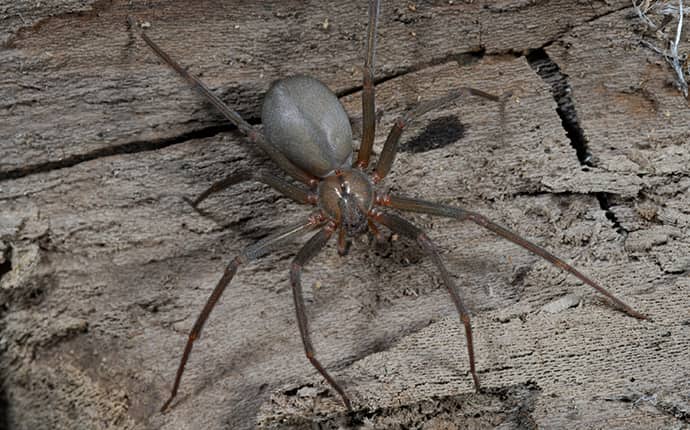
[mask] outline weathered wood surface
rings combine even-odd
[[[439,110],[412,125],[386,186],[396,191],[474,208],[565,257],[653,319],[641,323],[607,306],[593,291],[524,251],[474,226],[423,216],[411,217],[436,239],[473,312],[479,370],[486,393],[475,394],[468,374],[464,338],[454,310],[430,263],[410,243],[400,240],[377,246],[362,241],[343,259],[329,246],[307,269],[304,279],[317,351],[354,399],[360,421],[369,428],[680,428],[690,426],[690,330],[688,210],[690,113],[684,100],[666,83],[670,74],[661,60],[637,45],[628,2],[384,2],[379,32],[377,103],[383,113],[377,133],[377,152],[393,119],[415,103],[464,85],[496,93],[513,91],[502,116],[497,105],[474,98]],[[0,426],[19,429],[129,428],[140,429],[303,428],[316,421],[325,429],[348,424],[342,406],[303,357],[286,273],[297,244],[241,269],[212,316],[192,356],[173,410],[164,416],[157,412],[168,393],[187,333],[227,261],[243,247],[280,226],[306,217],[310,211],[261,186],[248,184],[209,199],[199,214],[182,201],[234,169],[269,164],[155,57],[124,23],[128,13],[152,24],[149,34],[255,123],[261,99],[272,79],[303,72],[320,78],[340,94],[351,116],[359,117],[360,66],[366,23],[366,5],[347,2],[202,2],[194,9],[185,2],[17,2],[0,5],[3,49],[0,53],[0,262],[3,397]],[[595,165],[582,167],[559,119],[549,83],[539,76],[526,50],[539,49],[566,74],[575,108]]]

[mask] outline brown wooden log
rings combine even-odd
[[[378,124],[374,154],[378,154],[392,121],[419,101],[431,99],[463,85],[498,94],[512,90],[503,115],[495,103],[473,98],[429,114],[406,129],[401,150],[385,185],[394,191],[474,209],[560,255],[652,319],[640,322],[613,309],[588,288],[535,257],[477,227],[424,216],[409,216],[437,242],[472,311],[478,369],[485,391],[475,394],[468,368],[462,326],[431,264],[410,242],[394,237],[383,246],[359,240],[346,258],[338,256],[333,243],[305,269],[304,284],[315,345],[322,363],[341,381],[353,400],[357,419],[350,421],[342,404],[304,358],[288,283],[289,262],[300,245],[296,243],[240,270],[197,341],[172,410],[164,416],[158,412],[169,391],[189,329],[226,264],[242,248],[283,225],[304,219],[311,211],[261,185],[249,184],[212,196],[197,213],[185,201],[234,169],[272,165],[153,55],[126,25],[127,14],[149,24],[148,34],[252,123],[258,124],[261,98],[274,78],[301,73],[319,77],[337,93],[358,124],[367,2],[151,2],[8,2],[0,7],[0,284],[1,364],[0,429],[163,429],[334,428],[365,423],[372,428],[676,428],[690,423],[690,332],[688,208],[690,114],[685,101],[668,82],[671,72],[656,54],[640,46],[629,1],[504,1],[383,2],[376,64]],[[590,167],[581,163],[591,153]]]

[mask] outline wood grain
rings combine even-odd
[[[639,322],[611,308],[591,290],[531,255],[477,227],[425,216],[410,216],[436,240],[472,311],[479,373],[486,391],[475,394],[468,371],[464,337],[456,313],[432,266],[411,243],[394,237],[379,246],[364,238],[342,259],[331,244],[305,270],[304,281],[317,355],[349,392],[357,411],[354,422],[304,357],[296,323],[287,271],[297,243],[242,268],[211,317],[190,359],[178,399],[168,414],[157,413],[168,394],[188,331],[227,262],[242,248],[281,226],[306,218],[311,211],[258,184],[246,184],[212,197],[198,213],[183,201],[233,170],[271,164],[154,56],[126,25],[127,14],[149,23],[148,34],[257,126],[261,99],[273,79],[300,72],[320,78],[335,91],[358,124],[367,2],[194,2],[17,2],[1,5],[0,96],[0,274],[2,377],[0,429],[125,429],[369,428],[680,428],[690,423],[690,333],[688,209],[690,112],[681,96],[665,82],[670,74],[662,60],[638,45],[628,1],[494,1],[383,2],[376,62],[377,107],[381,112],[374,150],[377,154],[394,119],[418,102],[464,85],[499,94],[512,91],[502,116],[498,104],[471,98],[431,113],[411,125],[384,189],[475,209],[570,261],[652,319]],[[535,70],[532,52],[538,52],[561,70],[594,163],[583,167],[564,130],[550,83]]]

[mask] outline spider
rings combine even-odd
[[[272,249],[307,232],[317,230],[299,250],[291,265],[290,278],[299,330],[307,359],[340,396],[347,409],[352,411],[351,400],[342,387],[318,360],[311,340],[301,283],[301,270],[336,235],[338,254],[346,255],[352,239],[369,231],[376,237],[381,238],[380,225],[412,240],[430,257],[458,312],[465,332],[470,371],[476,391],[481,389],[476,370],[470,314],[434,243],[423,230],[385,208],[436,215],[474,223],[522,247],[576,277],[608,298],[616,307],[635,318],[646,319],[645,315],[636,311],[585,275],[556,256],[478,213],[456,207],[381,192],[376,187],[388,174],[393,164],[403,130],[414,119],[434,109],[467,96],[474,96],[501,103],[510,95],[497,96],[470,87],[461,87],[440,98],[420,104],[397,119],[391,129],[373,170],[368,170],[374,139],[376,121],[375,113],[374,60],[380,0],[369,0],[366,53],[363,70],[362,110],[363,118],[361,143],[355,160],[352,142],[352,130],[347,114],[335,94],[319,81],[307,76],[292,76],[274,82],[265,96],[262,109],[263,133],[253,127],[215,95],[207,86],[168,55],[139,28],[132,17],[128,17],[128,23],[158,56],[210,102],[252,142],[262,149],[285,173],[301,184],[296,184],[263,171],[238,171],[215,183],[190,203],[196,208],[209,195],[245,181],[256,181],[267,185],[295,201],[316,207],[316,211],[302,222],[280,230],[247,247],[228,264],[192,328],[182,355],[170,395],[160,410],[166,411],[176,396],[191,350],[212,310],[241,265],[265,255]]]

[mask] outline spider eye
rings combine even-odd
[[[348,181],[343,181],[341,184],[341,191],[345,194],[350,194],[350,185]]]

